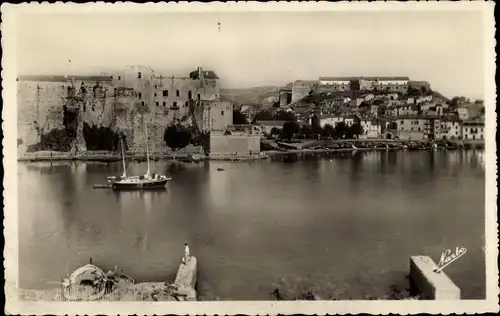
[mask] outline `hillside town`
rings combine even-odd
[[[239,104],[221,96],[219,78],[214,71],[199,67],[187,76],[170,76],[158,75],[148,66],[128,66],[124,71],[98,76],[22,76],[18,78],[19,128],[18,149],[20,157],[40,156],[40,152],[70,152],[74,155],[87,155],[93,152],[117,152],[121,138],[128,153],[140,156],[144,154],[144,134],[142,128],[145,121],[150,125],[147,138],[153,154],[161,156],[182,152],[213,158],[262,158],[265,150],[290,150],[288,145],[284,148],[275,141],[300,143],[306,140],[388,140],[410,142],[453,141],[484,142],[484,105],[482,100],[471,101],[464,97],[456,97],[450,100],[433,90],[428,82],[411,80],[407,77],[321,77],[317,80],[298,80],[276,91],[273,105],[266,107],[261,104]],[[307,146],[298,145],[290,149],[299,149]]]
[[[456,97],[450,100],[432,90],[428,82],[411,80],[407,77],[320,77],[319,80],[298,80],[280,89],[278,101],[273,108],[255,113],[251,112],[253,108],[244,106],[239,109],[251,121],[253,116],[257,125],[261,126],[264,134],[278,135],[278,131],[283,129],[287,121],[296,121],[298,126],[295,130],[302,138],[310,136],[328,136],[341,139],[346,138],[369,139],[393,139],[407,141],[453,140],[484,140],[484,105],[482,100],[471,101],[463,97]],[[283,115],[279,112],[288,112],[288,120],[273,119]],[[350,134],[346,128],[351,128],[354,132]],[[335,129],[345,132],[334,133]]]

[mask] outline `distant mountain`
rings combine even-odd
[[[237,89],[221,89],[220,93],[221,95],[221,99],[231,101],[237,104],[254,105],[271,106],[279,100],[279,91],[280,87],[276,86],[260,86],[262,87],[257,87]]]

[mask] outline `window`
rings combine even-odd
[[[142,98],[142,94],[140,93],[138,94],[139,98]]]
[[[157,85],[154,85],[154,88],[157,89]]]
[[[176,90],[176,96],[179,97],[180,95],[180,91],[178,90]]]
[[[163,104],[164,108],[166,106],[166,102],[164,100]]]
[[[140,80],[142,76],[141,72],[138,72],[138,77]]]
[[[163,95],[164,97],[168,97],[168,90],[163,90]]]
[[[185,102],[185,107],[188,107],[188,101]]]
[[[154,93],[155,98],[157,95],[157,93]]]
[[[224,115],[224,111],[222,109],[221,114],[222,115]]]
[[[191,100],[192,98],[192,93],[190,89],[188,92],[188,99]]]
[[[176,108],[177,106],[177,102],[173,102],[173,107]]]
[[[156,102],[156,106],[158,107],[159,106],[159,102]]]
[[[118,76],[118,80],[121,80],[121,76]]]
[[[198,100],[201,100],[201,96],[202,95],[198,94]]]
[[[141,101],[141,105],[144,106],[144,101]]]

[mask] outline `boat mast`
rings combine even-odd
[[[145,138],[146,142],[147,160],[147,172],[146,174],[149,178],[150,172],[150,161],[149,157],[148,140],[148,134],[147,127],[147,123],[145,120]]]
[[[123,139],[121,138],[120,137],[121,150],[122,154],[123,170],[123,177],[124,177],[128,176],[126,174],[126,168],[125,159],[123,143]]]

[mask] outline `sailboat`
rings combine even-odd
[[[125,160],[125,156],[123,150],[123,142],[122,145],[122,152],[123,172],[122,176],[115,178],[111,180],[108,178],[112,184],[111,185],[114,190],[133,190],[154,189],[158,189],[165,188],[166,183],[172,179],[165,175],[155,174],[150,172],[150,161],[147,134],[147,125],[145,122],[145,129],[147,161],[147,171],[145,175],[141,176],[127,176],[126,169]]]

